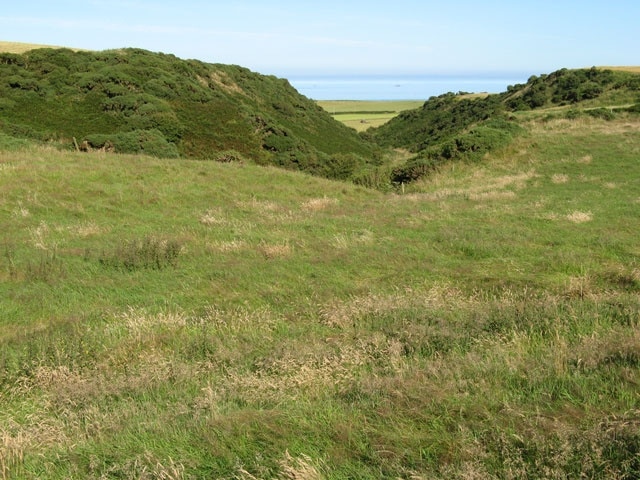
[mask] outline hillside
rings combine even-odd
[[[612,119],[618,114],[623,115],[640,111],[640,75],[632,71],[617,71],[595,68],[572,70],[562,69],[550,74],[529,77],[528,83],[510,86],[505,93],[476,98],[448,93],[430,99],[419,108],[403,112],[380,127],[368,130],[365,137],[384,147],[406,149],[414,156],[388,174],[394,183],[411,182],[431,173],[440,166],[454,160],[477,161],[488,152],[503,148],[522,132],[520,121],[532,117],[544,115],[549,119],[560,117],[594,116]]]
[[[329,114],[294,89],[286,80],[258,74],[238,66],[213,64],[135,49],[98,52],[76,51],[65,49],[33,49],[22,54],[0,53],[0,131],[8,135],[58,144],[73,148],[75,140],[79,148],[87,150],[104,149],[124,153],[143,153],[165,157],[184,157],[228,160],[247,159],[260,164],[271,164],[333,178],[345,178],[372,161],[375,155],[372,145],[364,141],[352,130],[333,120]]]
[[[640,119],[636,116],[607,119],[588,117],[526,120],[508,148],[486,154],[482,163],[448,164],[413,184],[413,194],[394,195],[292,172],[246,164],[62,151],[0,135],[0,472],[1,479],[134,478],[196,479],[313,478],[638,478],[640,442],[640,256],[638,233]]]

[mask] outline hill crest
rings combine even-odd
[[[207,63],[195,60],[183,60],[172,55],[127,48],[100,52],[78,51],[67,49],[38,48],[22,53],[0,53],[0,131],[10,135],[63,144],[71,148],[73,138],[91,148],[107,148],[124,153],[146,153],[157,156],[207,158],[243,158],[261,164],[271,164],[333,178],[342,178],[372,159],[374,149],[354,131],[337,122],[314,102],[300,94],[284,79],[259,74],[239,66]]]

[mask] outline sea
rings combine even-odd
[[[386,76],[376,75],[325,76],[293,75],[287,77],[292,86],[302,94],[314,100],[426,100],[431,97],[450,92],[457,93],[461,92],[474,93],[500,93],[506,91],[508,86],[526,82],[530,74],[515,74],[501,75],[436,75]]]

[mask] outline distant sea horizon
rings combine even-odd
[[[442,75],[301,75],[292,75],[287,78],[293,87],[300,93],[314,100],[426,100],[431,97],[450,92],[487,93],[501,93],[507,90],[508,86],[526,82],[530,74],[506,74],[502,75],[492,74]]]

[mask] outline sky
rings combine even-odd
[[[0,14],[0,40],[43,44],[95,50],[135,47],[213,63],[238,64],[260,73],[281,76],[299,75],[382,74],[386,75],[492,73],[549,73],[560,68],[625,65],[640,65],[640,0],[447,0],[395,0],[391,1],[331,0],[210,1],[200,0],[77,0],[39,1],[4,1]]]

